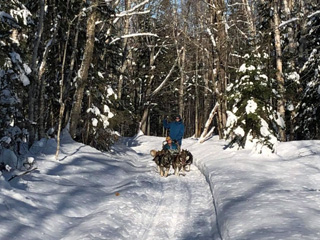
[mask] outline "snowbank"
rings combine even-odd
[[[252,154],[248,151],[223,150],[225,142],[215,139],[200,146],[191,144],[190,148],[196,157],[196,164],[206,177],[210,185],[214,200],[219,228],[223,239],[300,239],[320,239],[320,218],[318,214],[320,210],[320,190],[319,186],[320,180],[320,141],[303,141],[279,143],[277,154],[271,156]]]

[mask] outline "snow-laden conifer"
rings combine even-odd
[[[276,91],[272,89],[273,84],[272,80],[267,76],[263,61],[267,60],[267,55],[255,53],[255,54],[248,54],[243,57],[245,61],[238,70],[238,78],[234,84],[230,84],[227,90],[228,92],[229,111],[227,112],[228,116],[226,135],[230,142],[229,147],[236,145],[243,148],[253,147],[254,150],[260,153],[267,147],[273,151],[275,150],[275,145],[277,141],[276,132],[278,124],[276,118],[276,112],[271,103],[271,99],[275,98]]]

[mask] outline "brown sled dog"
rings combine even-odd
[[[162,150],[160,151],[151,150],[150,153],[154,158],[153,160],[156,164],[158,166],[158,170],[161,176],[163,176],[167,177],[169,172],[172,161],[172,156],[169,151]]]

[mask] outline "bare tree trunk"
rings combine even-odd
[[[204,91],[204,107],[203,111],[204,119],[207,118],[209,110],[210,99],[209,96],[209,79],[210,73],[209,75],[210,70],[208,69],[209,70],[205,70],[204,77],[204,82],[205,86]],[[207,68],[212,68],[209,65],[208,59],[202,59],[205,60]]]
[[[198,75],[198,67],[199,63],[198,48],[196,46],[196,63],[195,80],[195,133],[194,133],[196,138],[199,137],[201,131],[199,127],[200,123],[199,122],[199,107],[200,105],[199,101],[199,97],[198,80],[199,82]]]
[[[184,37],[183,41],[183,45],[180,60],[180,65],[179,63],[180,69],[180,73],[181,79],[180,77],[179,96],[179,114],[183,119],[184,109],[184,85],[186,81],[186,52],[187,50],[186,41]],[[184,19],[183,26],[183,31],[186,35],[187,33],[187,24],[186,17],[184,14],[183,19]]]
[[[295,36],[294,30],[290,25],[288,26],[287,27],[288,32],[289,48],[289,52],[294,53],[295,53],[297,48],[296,43],[294,38]],[[284,10],[286,16],[286,20],[292,19],[291,18],[292,2],[289,0],[285,0],[284,3],[285,7],[284,8],[285,12]],[[294,69],[295,65],[295,62],[293,58],[292,58],[290,62],[290,64]]]
[[[147,135],[150,135],[150,113],[148,117],[147,131]]]
[[[59,81],[60,93],[59,101],[60,107],[58,124],[57,135],[57,146],[56,150],[55,159],[58,160],[58,157],[60,149],[60,142],[61,138],[60,137],[62,126],[62,121],[64,113],[65,105],[65,104],[63,96],[65,87],[64,86],[64,71],[66,59],[68,42],[70,37],[71,23],[69,23],[68,28],[66,40],[65,44],[64,51],[63,59],[61,69],[61,80]]]
[[[283,3],[284,3],[284,7],[286,12],[290,12],[292,10],[293,6],[293,1],[295,0],[284,0]]]
[[[297,44],[295,40],[295,34],[294,30],[291,26],[287,26],[288,36],[288,42],[289,40],[288,48],[289,52],[295,56],[298,55],[297,48]],[[296,112],[294,108],[290,113],[290,120],[287,127],[290,131],[289,140],[293,141],[295,137],[294,137],[296,122],[295,120]],[[286,20],[287,20],[291,19],[292,1],[290,0],[285,0],[284,3],[284,11],[286,15]],[[296,68],[295,63],[295,58],[292,58],[289,60],[290,62],[291,71],[295,71]]]
[[[212,122],[213,118],[217,112],[218,110],[219,105],[220,104],[216,103],[210,114],[208,119],[206,123],[203,131],[200,137],[198,142],[201,143],[202,143],[206,140],[208,131],[209,129],[209,127]]]
[[[148,133],[146,131],[147,121],[149,114],[149,106],[145,106],[144,109],[142,117],[140,124],[140,129],[144,134]]]
[[[299,48],[299,57],[301,57],[303,58],[305,54],[306,42],[305,35],[307,34],[306,29],[306,25],[307,19],[304,17],[302,18],[301,19],[301,24],[300,22],[301,27],[300,34],[301,34]],[[302,16],[306,16],[307,12],[305,4],[305,0],[299,0],[300,10],[303,14],[304,15]]]
[[[89,145],[88,142],[89,144],[89,140],[90,124],[90,119],[86,119],[85,127],[86,126],[84,134],[83,132],[83,137],[82,142]],[[92,96],[93,95],[89,94],[88,99],[88,104],[86,104],[90,107],[92,103]]]
[[[204,118],[205,120],[208,116],[210,102],[207,96],[208,96],[209,89],[212,89],[213,95],[217,93],[216,79],[217,73],[216,69],[214,69],[218,62],[217,57],[216,50],[217,52],[217,47],[215,39],[213,34],[209,27],[208,26],[207,31],[207,32],[209,36],[211,44],[211,47],[208,47],[207,56],[207,64],[208,70],[206,71],[205,80],[205,95],[206,97],[204,102],[205,106],[205,113]],[[212,29],[215,24],[215,11],[213,7],[213,0],[207,0],[208,3],[210,7],[208,13],[207,20],[206,20],[209,24],[211,25],[209,25]],[[212,86],[208,85],[211,80]],[[205,131],[205,127],[204,130],[202,131]],[[203,134],[202,132],[201,137]],[[208,50],[211,49],[211,51]]]
[[[72,75],[74,71],[76,59],[76,56],[78,52],[78,44],[80,27],[81,19],[82,15],[81,17],[82,12],[80,12],[76,18],[74,20],[77,18],[77,23],[75,27],[76,31],[75,36],[73,48],[71,56],[69,71],[69,73],[67,74],[64,93],[64,98],[66,98],[66,96],[68,93],[71,85],[70,84]],[[67,109],[66,110],[64,125],[67,125],[69,122],[70,124],[70,111],[71,110]],[[63,100],[66,101],[66,100],[67,99]]]
[[[63,60],[61,68],[61,79],[59,82],[60,90],[60,94],[59,101],[60,107],[58,124],[57,135],[57,147],[55,157],[56,161],[58,159],[60,148],[61,134],[63,117],[65,109],[65,92],[68,87],[70,81],[71,75],[74,69],[74,65],[75,59],[78,40],[79,30],[79,26],[81,19],[81,14],[78,14],[74,20],[77,18],[78,19],[76,27],[76,31],[73,50],[72,52],[70,65],[69,69],[69,73],[65,83],[65,65],[67,52],[68,42],[70,37],[70,33],[72,24],[73,21],[70,22],[68,28],[66,42],[64,50]],[[68,118],[66,115],[66,122]]]
[[[78,122],[79,124],[82,103],[84,91],[87,83],[88,73],[93,54],[95,37],[95,24],[97,17],[96,6],[96,2],[93,2],[91,12],[87,22],[87,39],[82,61],[77,80],[77,86],[76,91],[74,96],[75,98],[74,104],[71,111],[70,132],[71,137],[74,138],[76,137],[76,133]]]
[[[278,0],[274,0],[274,36],[275,40],[276,60],[276,66],[277,68],[276,77],[278,84],[278,91],[280,96],[278,101],[277,104],[277,108],[280,116],[283,120],[284,124],[285,124],[285,104],[284,93],[285,91],[284,86],[284,82],[282,66],[282,58],[281,43],[279,26],[280,22],[279,11],[279,4]],[[286,141],[286,137],[285,126],[286,125],[280,127],[280,131],[279,132],[281,141]]]
[[[35,80],[37,75],[37,66],[38,52],[40,44],[42,37],[44,25],[44,14],[45,0],[39,0],[39,5],[40,7],[39,12],[39,16],[38,27],[35,41],[34,42],[33,52],[32,59],[31,67],[32,71],[32,78],[31,83],[29,89],[29,108],[28,115],[30,123],[29,136],[29,144],[32,145],[35,139],[35,133],[36,135],[35,126],[35,120],[36,122],[37,118],[35,115],[35,110],[36,94],[37,84]]]
[[[185,68],[186,58],[186,46],[184,42],[184,46],[183,48],[181,57],[180,62],[180,73],[181,79],[180,77],[179,95],[179,115],[183,118],[184,103],[183,98],[184,100],[184,84],[186,80]]]
[[[129,60],[128,55],[130,58],[131,54],[131,50],[129,46],[128,45],[128,38],[124,38],[123,40],[122,49],[122,65],[120,69],[120,74],[118,84],[118,89],[117,93],[119,101],[122,97],[122,91],[124,79],[124,74],[126,70],[129,63]],[[123,35],[124,34],[125,35],[129,34],[130,20],[131,16],[125,16],[124,31]],[[125,0],[125,10],[128,11],[131,5],[131,0]]]
[[[226,27],[225,8],[225,4],[224,0],[216,0],[217,9],[216,11],[216,15],[218,27],[218,39],[217,37],[218,56],[217,71],[218,77],[217,81],[218,97],[219,108],[218,113],[218,123],[219,135],[220,139],[224,138],[224,128],[225,130],[227,116],[226,111],[227,104],[226,99],[226,94],[225,94],[227,82],[226,76],[227,62],[227,38]]]
[[[245,7],[244,6],[245,14],[249,24],[250,34],[253,39],[256,39],[256,30],[253,17],[251,8],[248,2],[248,0],[242,0]]]
[[[58,21],[58,19],[55,19],[55,27],[54,32],[51,39],[48,42],[45,49],[42,60],[39,70],[38,76],[39,96],[39,132],[40,138],[44,138],[45,136],[45,128],[44,124],[46,123],[44,121],[45,117],[45,98],[44,100],[45,94],[46,81],[43,77],[46,68],[47,62],[47,58],[50,51],[50,49],[54,42],[56,37],[59,26]]]
[[[149,114],[150,109],[149,109],[152,97],[151,98],[153,79],[154,79],[154,75],[155,51],[155,47],[154,45],[149,48],[150,52],[149,62],[150,70],[149,80],[146,91],[146,101],[144,106],[144,110],[141,122],[141,131],[145,134],[147,134],[147,126]]]
[[[184,85],[186,78],[185,70],[186,54],[186,43],[184,39],[183,41],[183,45],[181,48],[179,47],[178,32],[179,32],[178,27],[178,13],[177,9],[178,3],[177,5],[177,0],[175,0],[174,3],[173,16],[174,14],[173,31],[173,37],[175,42],[178,60],[178,65],[180,72],[180,76],[179,93],[178,104],[179,110],[179,114],[183,119],[184,107],[183,97],[184,93]],[[186,32],[187,26],[185,16],[183,16],[183,21],[184,19],[183,26],[183,32]]]

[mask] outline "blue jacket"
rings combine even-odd
[[[181,147],[182,141],[182,140],[184,133],[184,125],[182,121],[183,120],[177,121],[176,121],[168,123],[166,119],[164,119],[163,122],[164,129],[165,128],[170,130],[170,135],[169,133],[170,138],[174,141],[174,140],[178,142]]]

